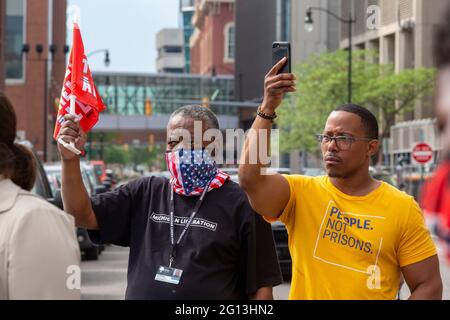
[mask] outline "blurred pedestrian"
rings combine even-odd
[[[79,282],[75,277],[72,282],[68,273],[76,272],[79,267],[80,254],[74,226],[74,219],[65,213],[29,191],[33,188],[36,177],[35,162],[33,156],[28,148],[15,142],[16,134],[16,116],[11,104],[4,94],[0,93],[0,269],[0,299],[80,299],[80,290],[76,287]]]
[[[442,241],[449,263],[450,261],[450,6],[435,35],[435,42],[434,54],[438,69],[437,86],[435,97],[435,108],[442,147],[440,165],[436,170],[433,176],[425,185],[422,194],[422,205],[433,230]]]

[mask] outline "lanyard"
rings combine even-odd
[[[194,219],[202,204],[210,185],[211,181],[207,185],[203,191],[200,197],[197,201],[191,214],[188,221],[182,231],[178,239],[175,244],[174,231],[174,194],[173,185],[171,185],[170,208],[170,237],[172,249],[170,258],[169,263],[169,267],[171,267],[176,255],[176,252],[179,247],[180,243],[184,237],[187,231],[191,225]]]

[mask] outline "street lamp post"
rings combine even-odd
[[[44,52],[44,45],[39,43],[35,45],[35,50],[39,57],[39,59],[27,59],[30,61],[40,61],[44,63],[44,83],[43,87],[44,91],[43,98],[43,135],[44,137],[42,145],[43,147],[43,159],[45,163],[48,158],[47,138],[48,132],[48,107],[49,103],[48,82],[48,64],[50,60],[53,61],[55,54],[57,51],[57,46],[54,44],[50,44],[48,49],[48,53],[46,57],[42,58],[40,57]],[[107,67],[110,63],[109,50],[105,49],[100,49],[89,53],[87,56],[90,56],[97,53],[105,52],[105,58],[104,62]],[[22,54],[28,54],[30,50],[30,46],[28,43],[24,43],[21,50]],[[69,48],[66,44],[62,49],[65,55],[69,52]],[[51,53],[51,58],[48,58]]]
[[[39,57],[39,59],[27,59],[30,61],[40,61],[44,62],[44,83],[43,87],[44,91],[43,96],[43,136],[44,136],[42,144],[43,148],[43,159],[45,163],[48,158],[47,138],[48,132],[48,107],[49,103],[48,82],[48,63],[50,59],[52,62],[57,51],[57,46],[54,44],[50,44],[49,46],[47,55],[45,58],[41,58],[41,56],[44,51],[44,45],[39,43],[35,45],[35,50]],[[22,54],[28,54],[30,50],[30,44],[26,43],[22,45]],[[67,46],[63,46],[63,51],[66,55],[68,51]],[[51,53],[51,60],[48,56]]]
[[[110,60],[109,51],[108,49],[98,49],[86,54],[86,58],[87,57],[100,53],[104,52],[105,54],[104,63],[107,68],[110,64]],[[87,142],[88,150],[88,159],[91,160],[92,156],[92,131],[89,131],[88,136],[88,144]],[[101,159],[103,159],[103,133],[101,133]]]
[[[348,37],[349,41],[348,58],[348,103],[352,103],[352,24],[356,22],[356,19],[352,18],[351,12],[349,12],[349,18],[347,19],[340,17],[332,12],[324,8],[318,7],[309,7],[307,10],[305,20],[305,30],[308,32],[312,32],[314,27],[313,25],[312,12],[313,10],[320,11],[324,12],[332,16],[342,23],[348,24]]]
[[[108,67],[110,63],[109,50],[107,49],[100,49],[91,52],[86,55],[86,57],[88,57],[94,55],[98,53],[100,53],[104,52],[105,54],[104,63],[106,67]]]

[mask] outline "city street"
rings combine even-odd
[[[0,0],[0,183],[0,300],[80,299],[79,247],[85,260],[81,262],[81,300],[124,300],[127,292],[130,299],[229,299],[247,297],[247,292],[274,281],[258,269],[290,271],[290,256],[295,257],[295,281],[289,280],[273,288],[274,300],[293,298],[330,299],[408,299],[412,295],[401,274],[400,264],[415,297],[439,299],[440,282],[434,240],[438,249],[444,301],[450,298],[450,217],[450,0],[297,1],[293,0],[133,0],[129,1],[49,0]],[[91,244],[86,230],[100,229],[101,240],[121,245],[133,244],[133,250],[113,245],[97,248]],[[254,219],[252,211],[266,216],[281,214],[266,230]]]
[[[126,285],[126,280],[128,260],[129,250],[125,248],[113,246],[106,246],[105,249],[96,261],[82,261],[82,287],[81,289],[82,299],[87,300],[95,300],[99,299],[108,300],[123,300],[125,295]]]
[[[97,261],[82,261],[82,299],[87,300],[103,299],[106,300],[120,300],[124,299],[126,287],[126,278],[129,249],[113,246],[107,246]],[[444,286],[444,299],[450,300],[450,266],[445,264],[441,258],[441,270]],[[290,283],[284,283],[274,289],[274,299],[288,299]],[[405,285],[401,294],[402,299],[408,298],[408,290]]]

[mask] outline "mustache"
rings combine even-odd
[[[342,160],[336,153],[325,153],[323,157],[325,160],[330,159],[339,161],[343,161]]]

